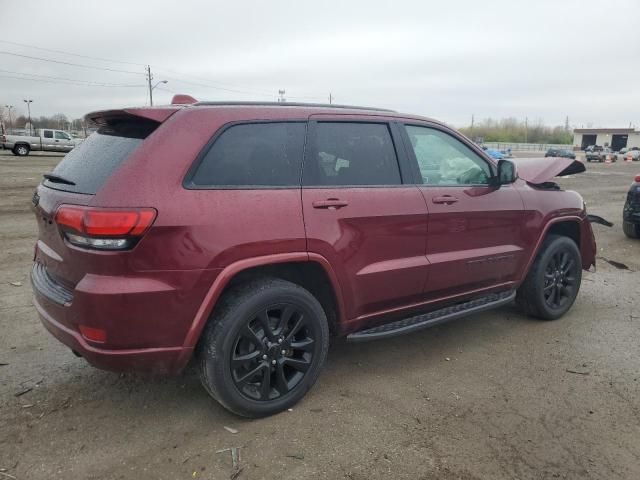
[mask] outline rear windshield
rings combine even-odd
[[[52,174],[74,183],[74,185],[46,179],[43,184],[53,189],[86,194],[96,194],[106,181],[158,125],[154,122],[142,121],[124,121],[116,124],[102,127],[67,154],[64,158],[53,170]]]

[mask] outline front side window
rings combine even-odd
[[[55,133],[55,138],[57,139],[68,140],[70,139],[66,133],[57,131]]]
[[[388,124],[336,122],[320,122],[316,124],[314,140],[305,161],[303,184],[308,186],[377,185],[398,185],[402,183],[396,154]]]
[[[452,136],[439,130],[426,127],[407,125],[406,130],[418,164],[423,184],[432,185],[455,185],[488,184],[492,172],[488,163],[464,144]]]
[[[215,141],[200,162],[191,180],[191,185],[197,187],[234,186],[299,186],[306,127],[306,123],[279,122],[277,123],[258,123],[234,125],[226,129]]]

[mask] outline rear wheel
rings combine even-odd
[[[640,225],[629,222],[623,221],[623,231],[626,236],[630,238],[640,238]]]
[[[325,313],[318,301],[307,290],[293,283],[278,279],[267,278],[249,282],[228,292],[220,301],[204,332],[198,350],[198,360],[201,380],[206,390],[227,409],[239,415],[249,417],[261,417],[277,413],[290,407],[300,400],[316,381],[323,366],[327,353],[329,341],[329,331]]]
[[[18,156],[27,156],[29,153],[30,149],[27,145],[21,144],[20,145],[16,145],[13,150],[13,153]]]
[[[582,271],[580,253],[575,242],[567,237],[555,235],[549,235],[544,241],[525,280],[517,292],[516,301],[520,308],[527,314],[545,320],[551,320],[559,318],[567,312],[573,304],[580,288]]]

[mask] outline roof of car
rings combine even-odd
[[[186,105],[187,108],[202,107],[232,109],[239,108],[258,109],[256,110],[285,109],[290,108],[298,113],[303,115],[314,114],[362,115],[383,116],[406,119],[411,119],[421,121],[426,121],[446,127],[445,123],[432,118],[419,115],[402,113],[390,109],[373,107],[332,104],[292,102],[274,102],[252,101],[201,101],[192,104]]]
[[[161,123],[177,111],[185,109],[211,108],[232,110],[237,109],[247,109],[254,110],[251,115],[267,116],[269,111],[281,111],[280,118],[288,110],[298,116],[321,114],[376,116],[382,116],[395,118],[429,122],[447,127],[445,123],[431,118],[418,115],[400,113],[393,110],[383,108],[332,104],[287,102],[243,101],[195,101],[192,97],[178,96],[170,105],[131,107],[118,110],[106,110],[88,113],[85,118],[99,124],[109,117],[122,115],[123,113],[147,118]]]

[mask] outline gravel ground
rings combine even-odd
[[[234,479],[231,454],[224,448],[241,447],[239,479],[375,479],[380,478],[437,479],[635,479],[640,477],[640,242],[625,238],[620,225],[622,204],[633,174],[640,173],[640,164],[588,164],[586,173],[559,181],[564,187],[577,190],[585,197],[591,211],[617,223],[612,229],[594,225],[599,248],[598,273],[585,273],[581,293],[572,310],[561,321],[541,322],[524,317],[511,306],[406,336],[359,346],[333,341],[326,369],[308,396],[289,412],[253,422],[232,416],[204,393],[192,368],[178,378],[156,378],[108,373],[94,369],[57,342],[42,327],[33,308],[28,277],[35,238],[35,225],[29,207],[30,197],[43,172],[50,170],[60,158],[40,156],[21,158],[0,154],[0,273],[0,479]],[[615,268],[602,258],[624,263],[629,270]],[[224,429],[225,425],[239,431],[235,435]]]

